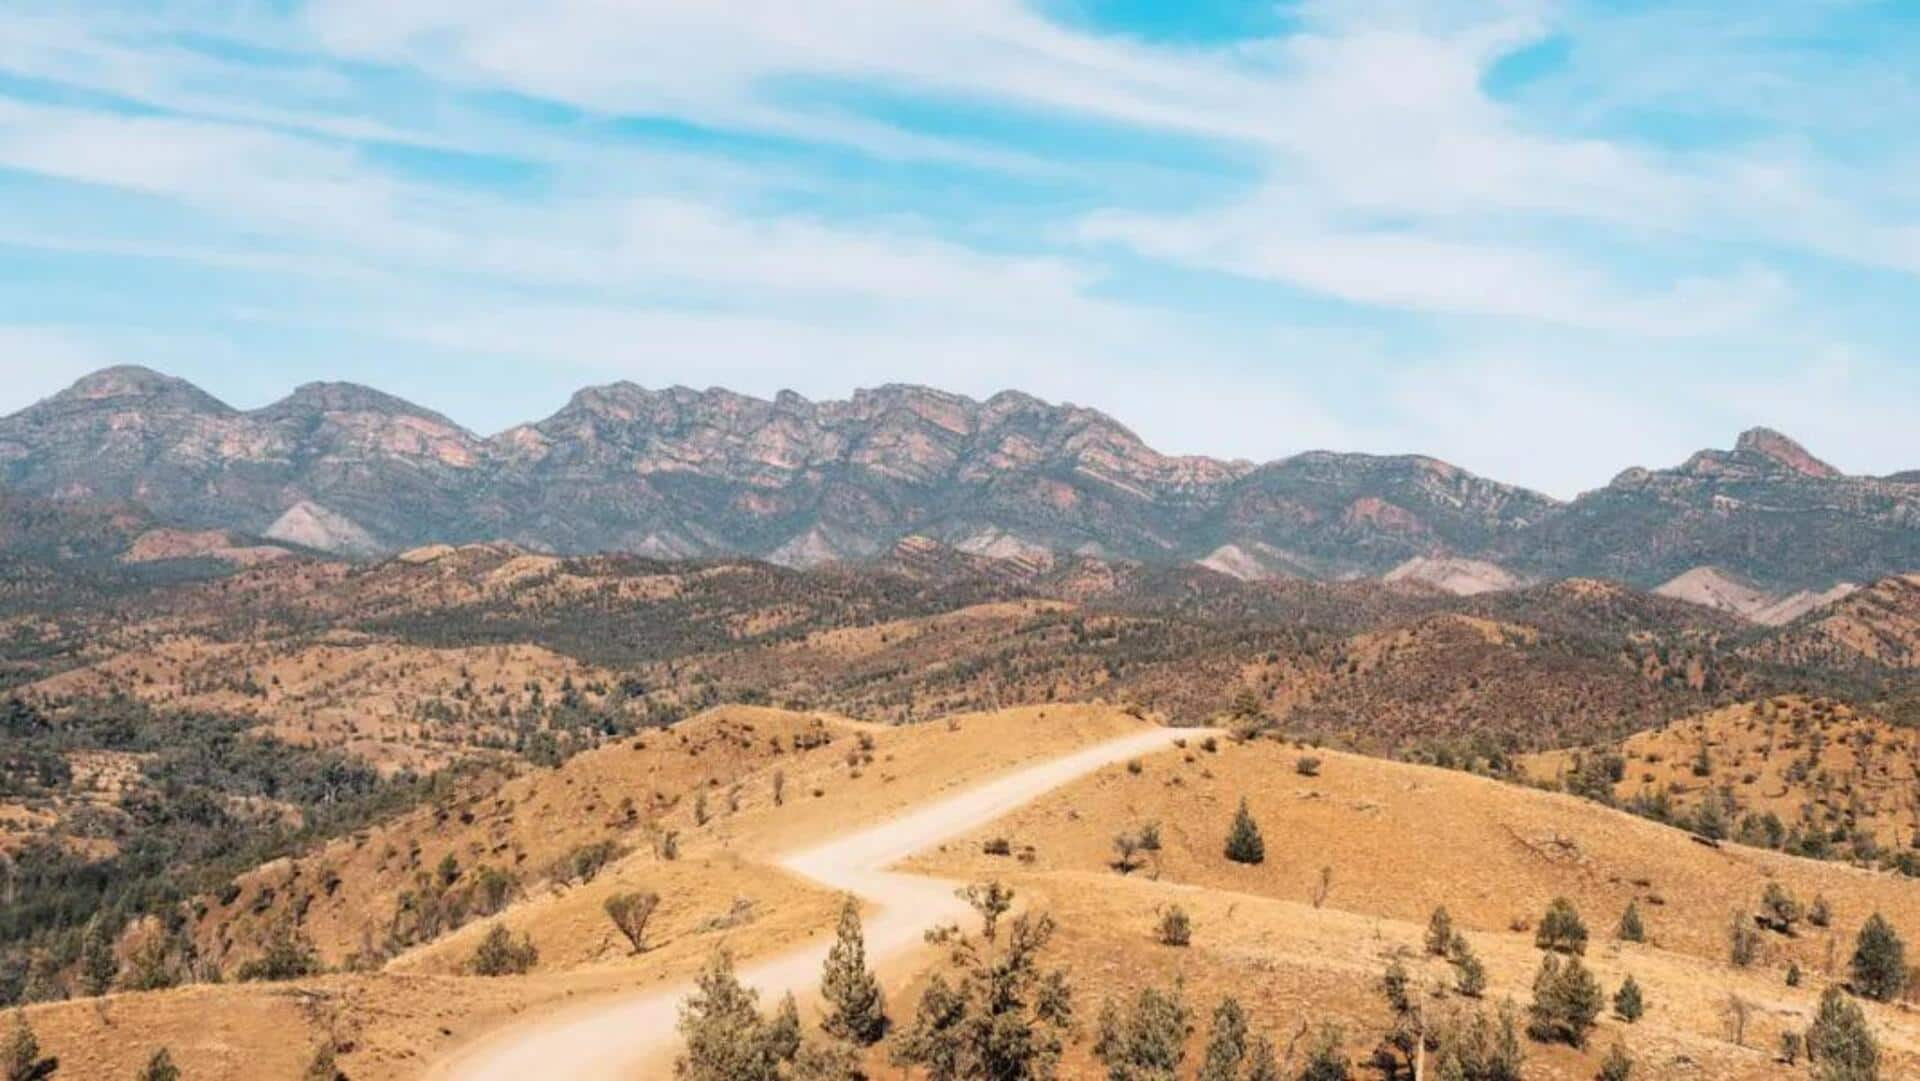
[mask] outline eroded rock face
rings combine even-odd
[[[1829,590],[1838,583],[1873,580],[1920,567],[1920,486],[1902,475],[1886,478],[1846,476],[1781,434],[1760,427],[1742,434],[1731,451],[1703,450],[1675,469],[1628,469],[1605,488],[1585,494],[1503,549],[1518,566],[1546,575],[1579,574],[1619,578],[1642,586],[1670,581],[1700,566],[1716,567],[1772,591]]]
[[[0,483],[40,497],[139,504],[169,526],[230,529],[353,555],[497,538],[547,553],[618,549],[674,558],[743,553],[797,565],[875,557],[912,535],[993,557],[1035,559],[1047,553],[1206,565],[1237,577],[1380,576],[1413,560],[1474,560],[1520,578],[1592,575],[1652,586],[1696,566],[1715,565],[1776,590],[1826,587],[1920,567],[1920,484],[1909,477],[1847,478],[1781,434],[1756,428],[1728,451],[1704,451],[1672,470],[1635,469],[1569,505],[1429,458],[1309,452],[1265,465],[1160,454],[1107,415],[1010,391],[982,401],[921,387],[889,385],[818,403],[789,392],[767,401],[724,390],[648,389],[626,382],[584,389],[554,416],[483,439],[441,416],[375,390],[344,383],[310,383],[262,410],[236,411],[181,380],[139,368],[111,368],[0,422]]]

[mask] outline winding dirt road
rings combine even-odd
[[[1205,734],[1191,729],[1149,729],[1018,770],[879,824],[780,858],[780,867],[835,890],[850,892],[874,906],[864,917],[869,962],[876,965],[921,944],[926,929],[964,917],[967,908],[955,895],[955,883],[886,870],[916,852],[973,829],[1108,764],[1168,747],[1175,739]],[[620,1079],[667,1076],[666,1064],[677,1044],[677,1008],[692,986],[684,983],[667,989],[609,997],[511,1026],[470,1044],[429,1071],[431,1081],[529,1081],[537,1078]],[[790,990],[799,995],[816,986],[831,937],[823,933],[817,942],[743,966],[739,977],[768,1003]]]

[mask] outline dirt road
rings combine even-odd
[[[1103,766],[1164,748],[1178,738],[1196,736],[1195,730],[1149,729],[1022,769],[920,807],[891,820],[780,858],[779,866],[835,890],[851,892],[873,906],[864,917],[869,960],[876,965],[920,944],[926,929],[964,917],[967,909],[954,895],[956,883],[891,872],[887,869],[914,853],[975,828]],[[684,984],[663,990],[605,998],[519,1023],[465,1047],[427,1072],[432,1081],[528,1081],[535,1078],[616,1079],[623,1081],[669,1076],[679,1004],[691,987]],[[816,986],[831,937],[824,930],[818,941],[787,953],[746,963],[739,973],[744,983],[759,990],[764,1005],[788,991],[802,993]]]

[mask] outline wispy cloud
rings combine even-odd
[[[1858,465],[1894,468],[1902,437],[1850,433],[1845,416],[1887,417],[1876,390],[1915,361],[1890,311],[1920,303],[1920,133],[1898,120],[1917,83],[1897,54],[1913,37],[1845,4],[1727,15],[1717,4],[1626,13],[1577,3],[1304,3],[1272,35],[1199,45],[1015,0],[710,4],[660,0],[560,0],[538,7],[487,0],[176,0],[154,3],[28,4],[0,13],[0,268],[23,285],[0,293],[0,322],[61,327],[14,357],[108,356],[136,341],[282,344],[301,357],[330,335],[393,360],[526,357],[530,382],[597,373],[832,394],[863,382],[914,380],[985,392],[1009,385],[1108,407],[1169,448],[1269,456],[1318,445],[1451,454],[1559,493],[1604,480],[1601,465],[1728,435],[1710,429],[1769,409],[1857,449]],[[1522,413],[1537,439],[1570,430],[1656,448],[1645,454],[1498,450],[1500,414]],[[1802,371],[1847,356],[1849,376],[1802,386]],[[1659,407],[1641,405],[1649,372],[1665,377]],[[1510,68],[1536,52],[1547,58],[1517,86]],[[1736,358],[1752,391],[1726,383]]]

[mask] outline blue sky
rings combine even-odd
[[[1667,465],[1756,423],[1780,427],[1851,472],[1920,468],[1920,118],[1920,8],[1902,3],[1258,3],[1127,0],[731,0],[193,0],[76,4],[15,0],[0,10],[0,408],[9,412],[105,363],[140,362],[188,377],[239,406],[260,405],[313,378],[357,379],[409,397],[486,433],[554,411],[577,386],[617,379],[829,397],[885,381],[923,382],[979,395],[1010,387],[1109,410],[1163,450],[1266,459],[1314,448],[1422,452],[1564,496],[1602,483],[1627,464]]]

